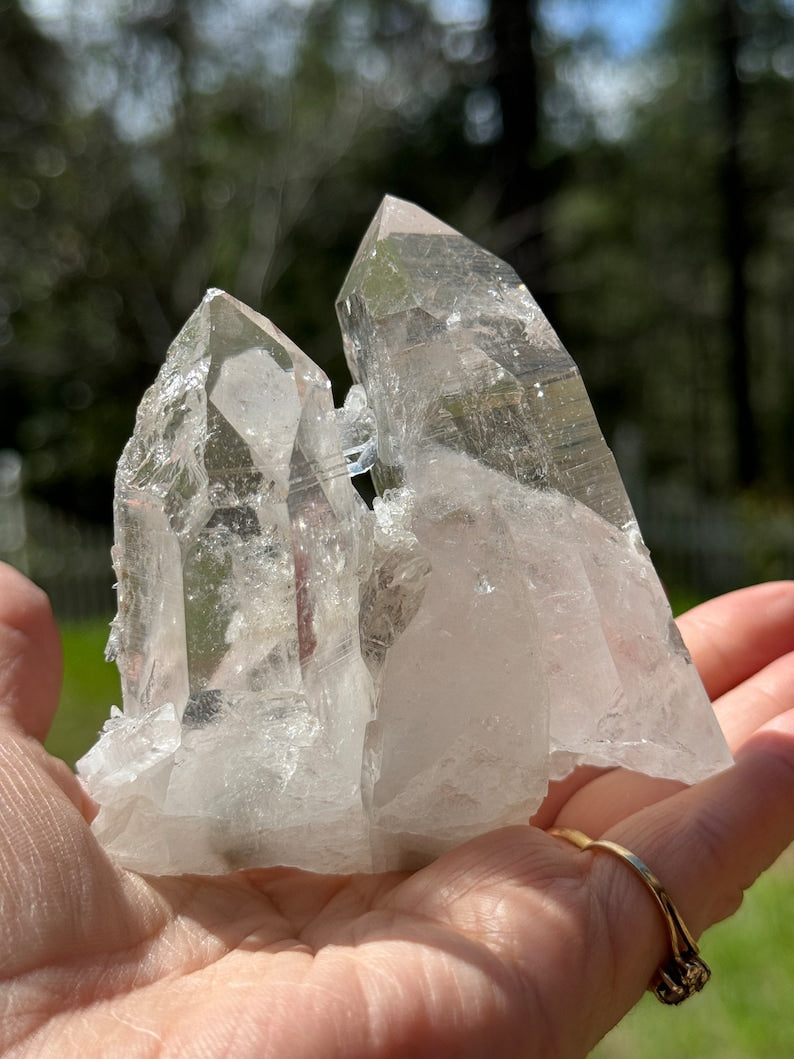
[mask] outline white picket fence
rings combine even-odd
[[[110,619],[115,611],[114,575],[110,554],[112,535],[110,528],[82,522],[58,510],[28,499],[24,503],[27,531],[27,573],[49,594],[55,614],[61,620],[76,621],[103,616]]]
[[[78,621],[99,617],[111,618],[115,610],[114,577],[110,556],[112,534],[109,527],[89,524],[59,510],[23,495],[21,488],[21,463],[15,453],[0,452],[0,558],[26,573],[49,594],[56,616],[63,621]]]
[[[698,498],[671,488],[647,487],[633,493],[640,525],[662,579],[668,586],[704,597],[763,580],[794,577],[794,509],[754,510],[739,498],[734,502]],[[16,455],[0,452],[0,558],[22,569],[49,593],[57,617],[68,622],[97,617],[112,617],[115,610],[114,577],[110,559],[111,528],[83,523],[64,513],[23,496],[19,488],[20,468]]]
[[[760,581],[794,578],[794,508],[790,505],[763,505],[753,498],[739,497],[732,501],[698,497],[667,487],[647,488],[637,509],[637,513],[644,536],[661,577],[668,585],[687,590],[700,597],[707,597]]]

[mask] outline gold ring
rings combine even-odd
[[[548,834],[567,840],[582,850],[601,850],[610,853],[629,865],[650,890],[661,910],[669,930],[672,953],[671,959],[659,967],[649,987],[661,1002],[670,1005],[678,1005],[701,990],[709,980],[711,973],[710,969],[700,956],[698,947],[682,919],[670,895],[653,872],[632,852],[616,843],[606,840],[593,840],[580,831],[566,828],[549,829]]]

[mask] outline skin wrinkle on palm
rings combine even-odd
[[[7,911],[0,1048],[13,1059],[43,1056],[229,1054],[245,1059],[445,1057],[583,1057],[638,999],[667,948],[658,913],[631,872],[605,858],[588,858],[535,827],[512,827],[473,840],[417,873],[327,878],[289,869],[258,869],[223,877],[147,878],[112,865],[82,818],[91,812],[72,774],[25,735],[26,724],[45,730],[57,704],[57,639],[41,593],[15,572],[0,566],[0,692],[1,714],[0,799],[5,827],[0,835],[0,897]],[[682,631],[709,686],[732,700],[725,729],[738,764],[697,786],[669,792],[650,779],[644,789],[620,770],[584,778],[577,773],[556,785],[546,823],[578,827],[629,847],[658,872],[696,935],[738,906],[741,889],[794,839],[794,583],[761,586],[712,601],[681,619]],[[716,663],[728,645],[732,648],[727,671]]]

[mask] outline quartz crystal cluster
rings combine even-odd
[[[336,872],[417,866],[486,829],[525,821],[543,799],[548,783],[581,763],[628,768],[692,783],[728,765],[730,756],[650,562],[612,456],[600,432],[578,371],[523,284],[507,265],[413,205],[387,197],[363,240],[337,302],[346,354],[355,381],[342,408],[334,410],[327,377],[270,322],[221,291],[211,290],[177,337],[154,384],[142,400],[135,429],[119,463],[115,504],[118,610],[109,648],[122,673],[123,711],[115,710],[78,768],[100,808],[93,828],[108,850],[130,868],[157,873],[208,872],[277,864]],[[350,477],[370,470],[378,494],[371,510],[360,500]]]

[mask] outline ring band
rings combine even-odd
[[[672,955],[670,960],[659,967],[649,987],[663,1004],[678,1005],[701,990],[709,980],[712,971],[699,955],[699,949],[670,896],[654,873],[632,852],[616,843],[606,840],[593,840],[580,831],[566,828],[549,829],[548,834],[567,840],[582,850],[602,850],[616,856],[630,866],[650,890],[661,910],[666,922],[670,936]]]

